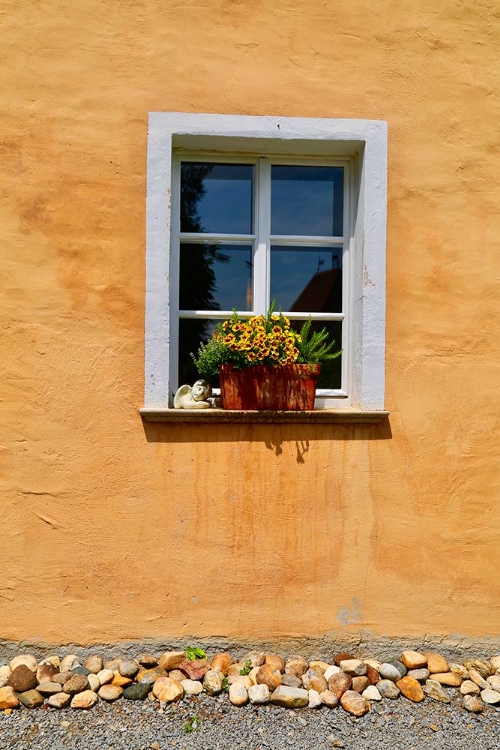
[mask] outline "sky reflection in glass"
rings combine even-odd
[[[271,250],[271,299],[276,299],[276,308],[285,311],[342,313],[342,247],[318,247],[284,246],[272,245]]]
[[[207,232],[211,233],[252,234],[253,181],[254,165],[234,164],[222,164],[183,162],[181,166],[181,232]]]
[[[276,235],[329,236],[343,236],[343,167],[302,166],[289,166],[273,165],[271,175],[271,234]]]
[[[203,309],[208,310],[250,310],[252,306],[252,245],[234,245],[218,243],[209,244],[195,243],[182,243],[180,255],[180,309],[189,310]],[[199,276],[199,283],[194,283]],[[203,273],[197,273],[201,269]]]

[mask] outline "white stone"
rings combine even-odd
[[[231,703],[236,706],[241,706],[245,705],[248,701],[248,694],[247,690],[244,685],[240,682],[235,682],[230,685],[229,690],[229,699]]]
[[[324,673],[324,677],[327,681],[328,683],[329,678],[335,674],[337,674],[341,671],[340,667],[333,665],[332,665],[328,667],[328,668]]]
[[[319,708],[322,704],[322,700],[319,693],[313,689],[308,690],[309,699],[308,706],[310,708]]]
[[[495,655],[490,658],[490,662],[495,669],[498,670],[500,669],[500,655]]]
[[[248,691],[248,695],[249,699],[252,704],[265,704],[269,703],[270,698],[270,694],[269,687],[265,684],[260,684],[256,685],[252,685]]]
[[[465,680],[460,687],[460,693],[463,695],[477,695],[480,693],[480,689],[478,685],[470,680]]]
[[[201,682],[194,680],[186,679],[180,681],[186,695],[197,695],[203,692],[203,686]]]
[[[106,668],[97,673],[98,678],[101,686],[109,683],[113,681],[114,676],[114,672],[111,670]]]
[[[6,665],[0,667],[0,688],[5,686],[10,676],[11,672],[10,666]]]
[[[27,666],[31,671],[36,672],[38,666],[38,662],[35,656],[28,654],[25,654],[14,657],[9,664],[11,670],[14,671],[18,666],[23,665]]]
[[[488,676],[487,681],[493,690],[500,692],[500,676],[499,674],[495,674],[489,677]]]
[[[362,692],[362,696],[367,700],[372,700],[379,701],[383,699],[379,691],[375,685],[370,685]]]
[[[97,674],[92,673],[87,676],[87,677],[90,689],[97,694],[101,686],[101,684]]]
[[[67,671],[71,671],[73,667],[77,665],[79,662],[77,655],[72,654],[68,655],[61,660],[60,669],[59,667],[61,673]]]
[[[500,693],[494,690],[489,689],[485,689],[481,691],[481,698],[484,703],[491,705],[496,705],[500,703]]]

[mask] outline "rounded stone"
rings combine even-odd
[[[489,705],[498,705],[500,702],[500,693],[494,690],[490,689],[485,689],[481,691],[481,698],[483,702]]]
[[[43,704],[44,698],[38,690],[33,689],[22,693],[18,695],[19,702],[27,708],[35,708],[39,707]]]
[[[270,698],[270,694],[269,687],[265,684],[260,684],[256,685],[252,685],[248,691],[248,695],[249,699],[252,704],[265,704],[269,703]]]
[[[6,685],[11,673],[11,671],[10,666],[6,665],[2,666],[0,666],[0,687],[4,687]]]
[[[479,695],[480,691],[480,687],[477,684],[470,680],[464,680],[460,688],[460,693],[463,695]]]
[[[386,679],[383,679],[378,682],[376,686],[380,693],[383,698],[395,699],[399,697],[400,691],[394,681]]]
[[[272,693],[270,700],[272,704],[288,708],[298,708],[308,706],[309,700],[309,695],[307,690],[300,688],[289,687],[282,684]]]
[[[469,668],[469,679],[477,685],[483,690],[491,688],[489,684],[477,670],[473,668]]]
[[[319,708],[322,704],[322,700],[318,691],[314,689],[309,689],[308,692],[309,697],[308,708]]]
[[[84,666],[91,673],[96,674],[103,669],[103,661],[101,656],[97,655],[92,655],[85,661]]]
[[[139,670],[139,665],[137,661],[130,659],[126,659],[119,662],[118,671],[122,676],[130,678],[134,678]]]
[[[323,692],[328,689],[328,683],[322,673],[318,672],[313,669],[309,668],[302,676],[302,681],[304,689],[317,691],[319,694]]]
[[[74,674],[68,681],[64,683],[63,687],[63,691],[71,695],[77,694],[81,692],[88,691],[89,687],[89,683],[87,677],[84,675],[78,674]]]
[[[497,691],[498,692],[500,692],[500,677],[499,673],[491,676],[490,675],[487,679],[487,683],[489,684],[490,688]]]
[[[273,671],[277,669],[280,673],[284,673],[286,664],[286,660],[282,657],[278,655],[274,654],[266,654],[265,660],[265,664],[269,665]]]
[[[340,702],[345,711],[356,717],[362,716],[369,711],[369,705],[366,699],[358,693],[348,689],[340,698]]]
[[[97,673],[97,676],[101,685],[101,686],[112,682],[114,675],[113,671],[109,669],[104,669]]]
[[[341,670],[348,674],[352,677],[357,676],[364,676],[366,673],[366,666],[364,662],[358,659],[351,659],[347,660],[342,660],[339,665]]]
[[[39,663],[36,674],[36,679],[39,684],[46,682],[52,682],[55,675],[59,673],[59,667],[51,663]]]
[[[248,701],[248,694],[247,690],[244,685],[238,682],[235,682],[230,685],[229,690],[229,699],[231,703],[236,706],[241,706],[245,705]]]
[[[438,702],[447,703],[451,702],[451,698],[447,691],[441,686],[441,684],[434,680],[428,679],[425,684],[423,688],[425,695]]]
[[[430,673],[428,669],[424,668],[414,669],[408,672],[408,676],[412,677],[420,682],[425,682],[430,677]]]
[[[0,710],[3,710],[15,708],[19,706],[19,701],[13,688],[9,686],[4,687],[0,688]]]
[[[367,676],[352,676],[352,682],[351,689],[356,692],[361,693],[367,688],[370,682]]]
[[[222,691],[222,683],[223,675],[221,671],[209,669],[205,674],[203,680],[203,686],[208,695],[213,696],[219,695]]]
[[[71,708],[82,709],[88,709],[93,707],[98,701],[98,697],[96,693],[90,690],[85,690],[74,695],[71,701]]]
[[[270,691],[274,690],[282,683],[281,674],[278,670],[273,670],[269,664],[265,664],[258,668],[256,675],[256,684],[265,684],[269,687]]]
[[[395,682],[402,678],[400,671],[392,664],[385,662],[380,665],[379,670],[378,670],[381,678]]]
[[[474,713],[482,713],[484,705],[480,697],[476,695],[465,695],[463,701],[464,708],[468,711]]]
[[[166,703],[171,703],[176,702],[182,699],[184,695],[184,690],[181,684],[175,680],[171,680],[170,678],[165,678],[166,681],[163,683],[163,687],[161,691],[158,696],[158,699]]]
[[[265,662],[266,655],[264,652],[255,650],[248,653],[242,661],[245,662],[250,661],[252,667],[258,667],[262,666]]]
[[[417,669],[426,668],[427,664],[427,659],[425,655],[419,652],[411,650],[407,650],[402,652],[401,660],[402,662],[408,670],[412,670]]]
[[[151,687],[150,683],[145,682],[143,683],[136,683],[131,685],[123,690],[123,697],[129,700],[143,700],[147,697]]]
[[[72,696],[63,692],[61,692],[56,694],[49,696],[47,703],[51,706],[55,708],[61,709],[66,708],[71,704]]]
[[[179,680],[182,686],[186,695],[198,695],[203,692],[203,686],[200,681],[195,681],[187,679]]]
[[[15,657],[10,661],[9,665],[12,672],[18,667],[22,665],[28,667],[31,671],[36,673],[38,666],[38,662],[35,656],[28,654],[23,654]]]
[[[418,681],[411,677],[406,676],[396,682],[396,685],[405,697],[413,702],[420,702],[424,700],[424,695],[422,687]]]
[[[97,693],[101,685],[100,681],[96,673],[92,673],[87,676],[90,690]]]
[[[214,656],[210,664],[210,669],[221,672],[225,676],[227,676],[229,668],[233,662],[232,658],[230,654],[226,652],[222,653],[219,653]]]
[[[373,701],[379,701],[383,699],[376,685],[370,684],[362,693],[362,695],[366,700]]]
[[[335,674],[337,674],[341,672],[341,668],[335,665],[329,665],[327,669],[325,671],[323,675],[327,681]]]
[[[352,683],[352,678],[344,672],[340,672],[331,676],[328,681],[328,689],[337,695],[339,699],[346,691],[351,689]]]
[[[285,674],[292,674],[298,677],[302,677],[302,676],[307,670],[309,665],[307,661],[303,657],[299,656],[294,656],[287,660],[285,667]]]
[[[443,656],[438,653],[432,652],[428,653],[424,653],[423,655],[426,659],[427,663],[427,668],[431,674],[436,673],[444,673],[449,671],[449,666],[447,660]]]
[[[334,708],[338,706],[339,700],[336,694],[329,690],[321,692],[320,697],[324,705],[330,708]]]
[[[460,687],[464,679],[459,675],[453,672],[448,672],[446,673],[432,673],[431,676],[432,680],[438,682],[442,685],[450,687]]]
[[[36,687],[37,683],[36,673],[24,664],[20,664],[12,670],[7,682],[6,685],[13,688],[14,692],[21,693],[34,689]]]
[[[302,682],[301,678],[292,674],[288,674],[284,673],[286,674],[282,674],[281,683],[284,686],[294,688],[302,688]]]
[[[51,695],[59,693],[63,691],[62,685],[57,682],[47,681],[37,685],[37,691],[45,695]]]
[[[145,666],[153,667],[157,664],[166,671],[170,671],[179,667],[179,666],[186,658],[184,651],[170,651],[162,654],[158,661],[154,660],[154,664],[144,664],[144,655],[139,658],[139,662]]]
[[[59,669],[60,673],[66,672],[67,671],[71,671],[75,665],[79,663],[78,656],[71,654],[64,657],[61,661]]]
[[[123,691],[121,687],[108,684],[104,684],[99,688],[98,693],[99,698],[108,702],[113,702],[122,697]]]

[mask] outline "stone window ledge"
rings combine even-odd
[[[382,422],[389,416],[389,412],[382,410],[362,410],[353,408],[335,409],[319,409],[312,411],[266,411],[226,410],[217,408],[209,409],[175,409],[162,406],[149,406],[138,409],[144,421],[149,422],[179,423],[183,424],[190,423],[218,424],[222,423],[293,424],[301,423],[310,424],[374,424]]]

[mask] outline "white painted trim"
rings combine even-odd
[[[175,308],[175,300],[170,300],[168,283],[172,264],[178,263],[177,253],[170,253],[172,208],[170,200],[172,180],[172,154],[175,149],[246,154],[316,158],[355,157],[359,174],[351,182],[351,190],[356,193],[354,224],[354,236],[349,242],[348,252],[352,278],[349,339],[353,350],[346,359],[351,399],[318,398],[318,405],[345,407],[350,405],[363,409],[383,409],[385,380],[385,269],[387,158],[387,125],[384,121],[291,118],[181,113],[151,112],[149,116],[148,144],[146,298],[145,405],[168,405],[171,397],[169,386],[173,373],[169,373],[169,348],[174,345],[175,331],[171,330],[170,310]]]

